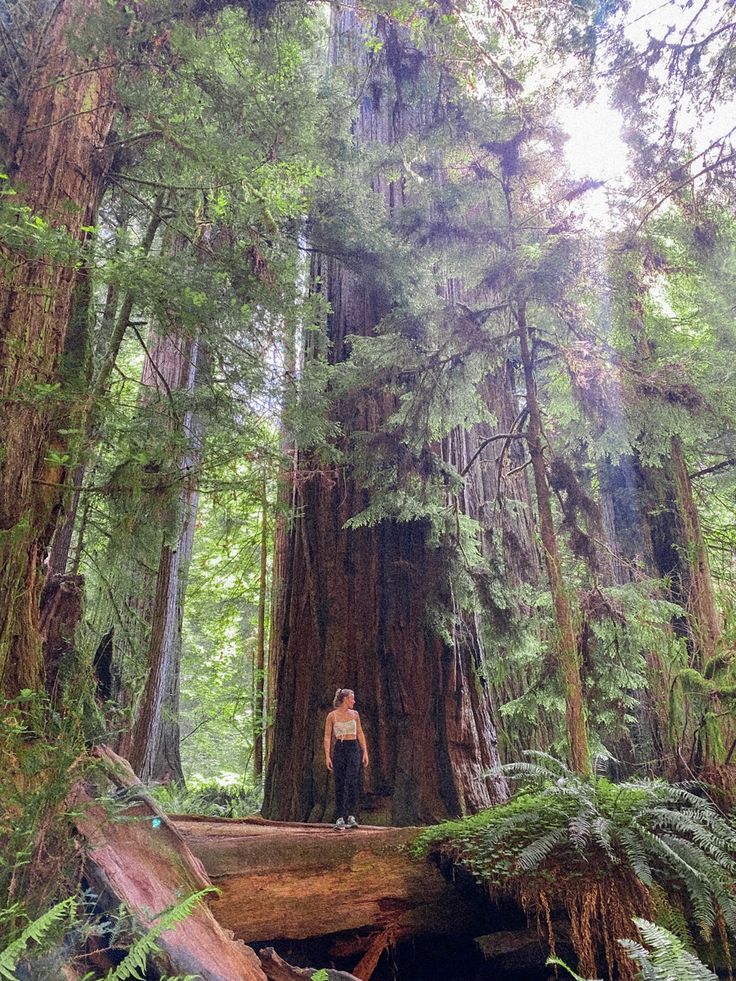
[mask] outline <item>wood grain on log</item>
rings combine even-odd
[[[476,905],[463,899],[430,861],[413,857],[408,847],[421,831],[416,828],[365,828],[339,833],[330,826],[275,822],[258,819],[240,820],[180,817],[171,820],[221,892],[211,905],[219,922],[247,942],[308,938],[355,930],[383,931],[390,927],[399,936],[457,933],[459,923],[465,932],[481,921]]]
[[[76,820],[77,829],[87,840],[88,869],[92,877],[129,908],[144,930],[149,930],[161,913],[211,884],[199,861],[194,857],[174,826],[145,792],[127,763],[104,747],[95,751],[103,764],[105,776],[113,785],[138,795],[132,800],[123,798],[120,809],[115,812],[93,797],[88,789],[77,787],[76,802],[81,812]],[[201,902],[185,920],[160,936],[158,943],[174,973],[196,974],[206,981],[267,981],[255,951],[232,937],[217,921],[206,904]]]

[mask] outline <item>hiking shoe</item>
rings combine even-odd
[[[346,827],[349,829],[354,829],[358,827],[358,824],[355,817],[353,815],[349,815],[347,820]]]
[[[345,820],[340,816],[336,821],[334,826],[336,830],[340,831],[345,829],[346,825]]]

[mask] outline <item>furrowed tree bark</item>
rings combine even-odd
[[[570,602],[565,589],[551,503],[551,495],[546,473],[541,413],[537,395],[534,363],[524,301],[516,306],[515,315],[519,331],[521,358],[524,371],[528,417],[527,442],[533,473],[539,519],[539,528],[545,565],[551,592],[558,635],[557,663],[563,683],[565,696],[568,750],[570,767],[581,775],[590,773],[590,756],[579,653]]]
[[[10,253],[4,248],[3,272],[0,281],[0,396],[3,418],[0,445],[0,689],[11,696],[23,688],[40,688],[43,676],[39,622],[39,599],[43,578],[43,560],[57,521],[67,470],[59,452],[49,460],[50,447],[63,448],[66,440],[58,431],[58,373],[78,275],[74,266]],[[82,244],[88,235],[84,229],[94,224],[109,165],[109,156],[104,149],[114,114],[114,73],[101,65],[104,55],[96,62],[70,52],[66,39],[78,17],[96,9],[96,1],[58,3],[50,24],[42,62],[30,74],[18,101],[4,121],[10,147],[8,165],[10,181],[32,213],[69,233],[71,239]],[[68,78],[62,87],[54,84],[55,78]]]
[[[332,695],[338,686],[355,688],[372,761],[365,773],[364,804],[379,823],[405,824],[420,823],[479,809],[505,799],[507,790],[498,770],[499,759],[488,691],[479,671],[484,656],[478,622],[473,616],[456,615],[449,639],[430,623],[434,608],[458,613],[442,550],[429,544],[427,522],[386,520],[372,527],[345,531],[344,523],[369,505],[369,496],[348,470],[326,470],[318,461],[300,454],[295,473],[294,511],[282,557],[282,577],[272,623],[276,670],[276,712],[265,792],[264,814],[272,818],[318,821],[331,813],[330,785],[322,754],[322,730]],[[324,346],[333,362],[349,359],[348,335],[371,336],[382,317],[391,310],[390,300],[362,269],[327,257],[315,259],[314,276],[330,305]],[[362,102],[355,129],[358,140],[391,143],[427,121],[420,106],[408,106],[399,75],[418,66],[423,58],[392,25],[382,24],[388,54],[381,81]],[[362,431],[377,436],[396,404],[394,396],[378,388],[337,408],[344,432]],[[335,23],[333,58],[355,66],[367,57],[362,35],[366,29],[353,9],[344,9]],[[379,179],[374,184],[376,208],[401,209],[403,183]],[[396,439],[391,450],[408,467],[410,456]]]
[[[452,644],[445,643],[427,624],[427,612],[433,603],[451,608],[453,602],[441,551],[427,546],[427,528],[422,522],[384,522],[373,528],[344,531],[345,521],[368,505],[367,495],[349,476],[321,471],[314,462],[305,461],[296,472],[296,512],[288,535],[280,621],[272,624],[279,649],[277,707],[264,810],[267,817],[320,820],[329,812],[329,782],[322,755],[322,728],[332,692],[342,684],[356,690],[373,762],[366,774],[365,802],[381,822],[411,824],[476,810],[505,798],[504,781],[488,774],[499,765],[486,687],[477,675],[483,654],[476,622],[458,623]],[[380,317],[378,300],[356,275],[328,259],[321,271],[333,311],[328,328],[337,359],[345,356],[343,344],[347,321],[353,333],[369,333]],[[358,407],[349,425],[372,431],[388,413],[384,395],[377,393]]]

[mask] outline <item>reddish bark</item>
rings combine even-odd
[[[367,506],[368,496],[349,475],[321,470],[316,462],[305,461],[296,472],[295,512],[284,557],[280,605],[272,622],[277,651],[277,707],[264,808],[266,816],[284,819],[320,820],[330,812],[328,776],[321,751],[323,719],[336,686],[355,688],[371,755],[371,765],[366,772],[364,801],[383,823],[406,824],[427,822],[488,806],[505,797],[503,778],[488,775],[499,764],[487,690],[477,672],[483,654],[476,622],[459,622],[452,643],[444,642],[428,623],[428,611],[435,605],[453,609],[453,600],[442,550],[427,544],[427,526],[421,522],[384,522],[372,528],[346,531],[343,523]],[[335,360],[345,357],[344,339],[347,332],[369,334],[384,311],[374,292],[338,263],[329,259],[319,270],[333,310],[327,327]],[[392,398],[378,391],[350,407],[344,406],[344,426],[375,433],[392,407]]]
[[[41,636],[39,630],[39,596],[43,578],[43,559],[55,527],[66,473],[64,463],[49,461],[49,452],[64,453],[65,439],[56,431],[54,397],[38,387],[56,384],[78,272],[72,267],[51,260],[26,258],[6,251],[0,288],[0,394],[4,424],[0,438],[0,456],[4,462],[0,482],[0,686],[6,694],[40,686],[42,678]],[[50,24],[44,60],[28,76],[27,87],[5,123],[10,145],[10,179],[31,212],[65,231],[79,243],[88,235],[83,228],[93,225],[110,161],[104,148],[114,116],[114,71],[70,51],[65,40],[76,18],[95,11],[97,0],[68,0],[57,5]]]
[[[272,628],[272,661],[276,686],[276,708],[263,808],[268,817],[319,820],[331,813],[330,785],[322,754],[322,730],[332,694],[339,685],[355,688],[372,761],[365,773],[364,805],[381,823],[406,824],[430,821],[484,807],[505,798],[507,786],[497,771],[499,760],[488,692],[479,671],[483,657],[478,618],[458,611],[448,574],[446,552],[429,541],[429,526],[423,521],[388,521],[360,530],[344,530],[344,523],[369,505],[369,495],[352,471],[324,469],[317,460],[299,456],[295,468],[292,522],[279,553]],[[425,57],[393,24],[362,25],[355,9],[343,7],[333,33],[332,61],[370,71],[376,82],[369,97],[361,95],[354,131],[361,142],[391,144],[434,123],[434,105],[417,100],[411,105],[402,86],[420,71]],[[312,276],[330,304],[326,338],[315,340],[335,363],[349,359],[348,335],[371,336],[392,303],[359,261],[316,258]],[[336,407],[343,433],[366,432],[404,471],[431,465],[430,456],[417,460],[394,436],[380,434],[384,423],[396,407],[396,396],[378,387]],[[396,214],[405,203],[405,182],[374,176],[375,206]],[[473,443],[458,436],[437,449],[461,470],[470,462]],[[376,66],[362,41],[363,30],[372,35],[377,29],[385,43],[384,74],[379,85]],[[449,637],[431,622],[437,608],[455,615]],[[480,517],[469,493],[457,507]]]
[[[99,887],[126,905],[144,931],[153,926],[158,915],[194,893],[211,886],[210,880],[171,822],[145,794],[126,762],[105,748],[97,750],[106,778],[133,797],[133,802],[121,807],[122,813],[113,814],[107,805],[96,802],[89,789],[77,788],[77,828],[87,841],[87,874],[98,882]],[[190,916],[160,937],[158,943],[163,951],[169,970],[175,973],[193,973],[208,981],[266,981],[266,977],[253,950],[231,939],[204,902],[199,902]],[[134,797],[137,787],[141,796]]]
[[[176,817],[173,823],[221,893],[210,905],[219,922],[245,942],[285,939],[297,940],[359,930],[368,932],[356,949],[365,949],[389,928],[398,937],[456,934],[460,922],[467,931],[483,929],[483,900],[476,904],[462,897],[430,860],[413,857],[409,847],[422,829],[365,827],[341,833],[328,826],[263,821]]]

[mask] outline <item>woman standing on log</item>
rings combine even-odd
[[[358,712],[354,710],[355,694],[351,689],[337,688],[333,702],[333,711],[328,714],[325,725],[324,746],[327,769],[334,772],[335,780],[336,814],[335,829],[357,828],[357,823],[354,813],[357,809],[359,776],[362,750],[362,765],[367,766],[369,761],[366,743]],[[334,753],[331,752],[333,735],[335,739]]]

